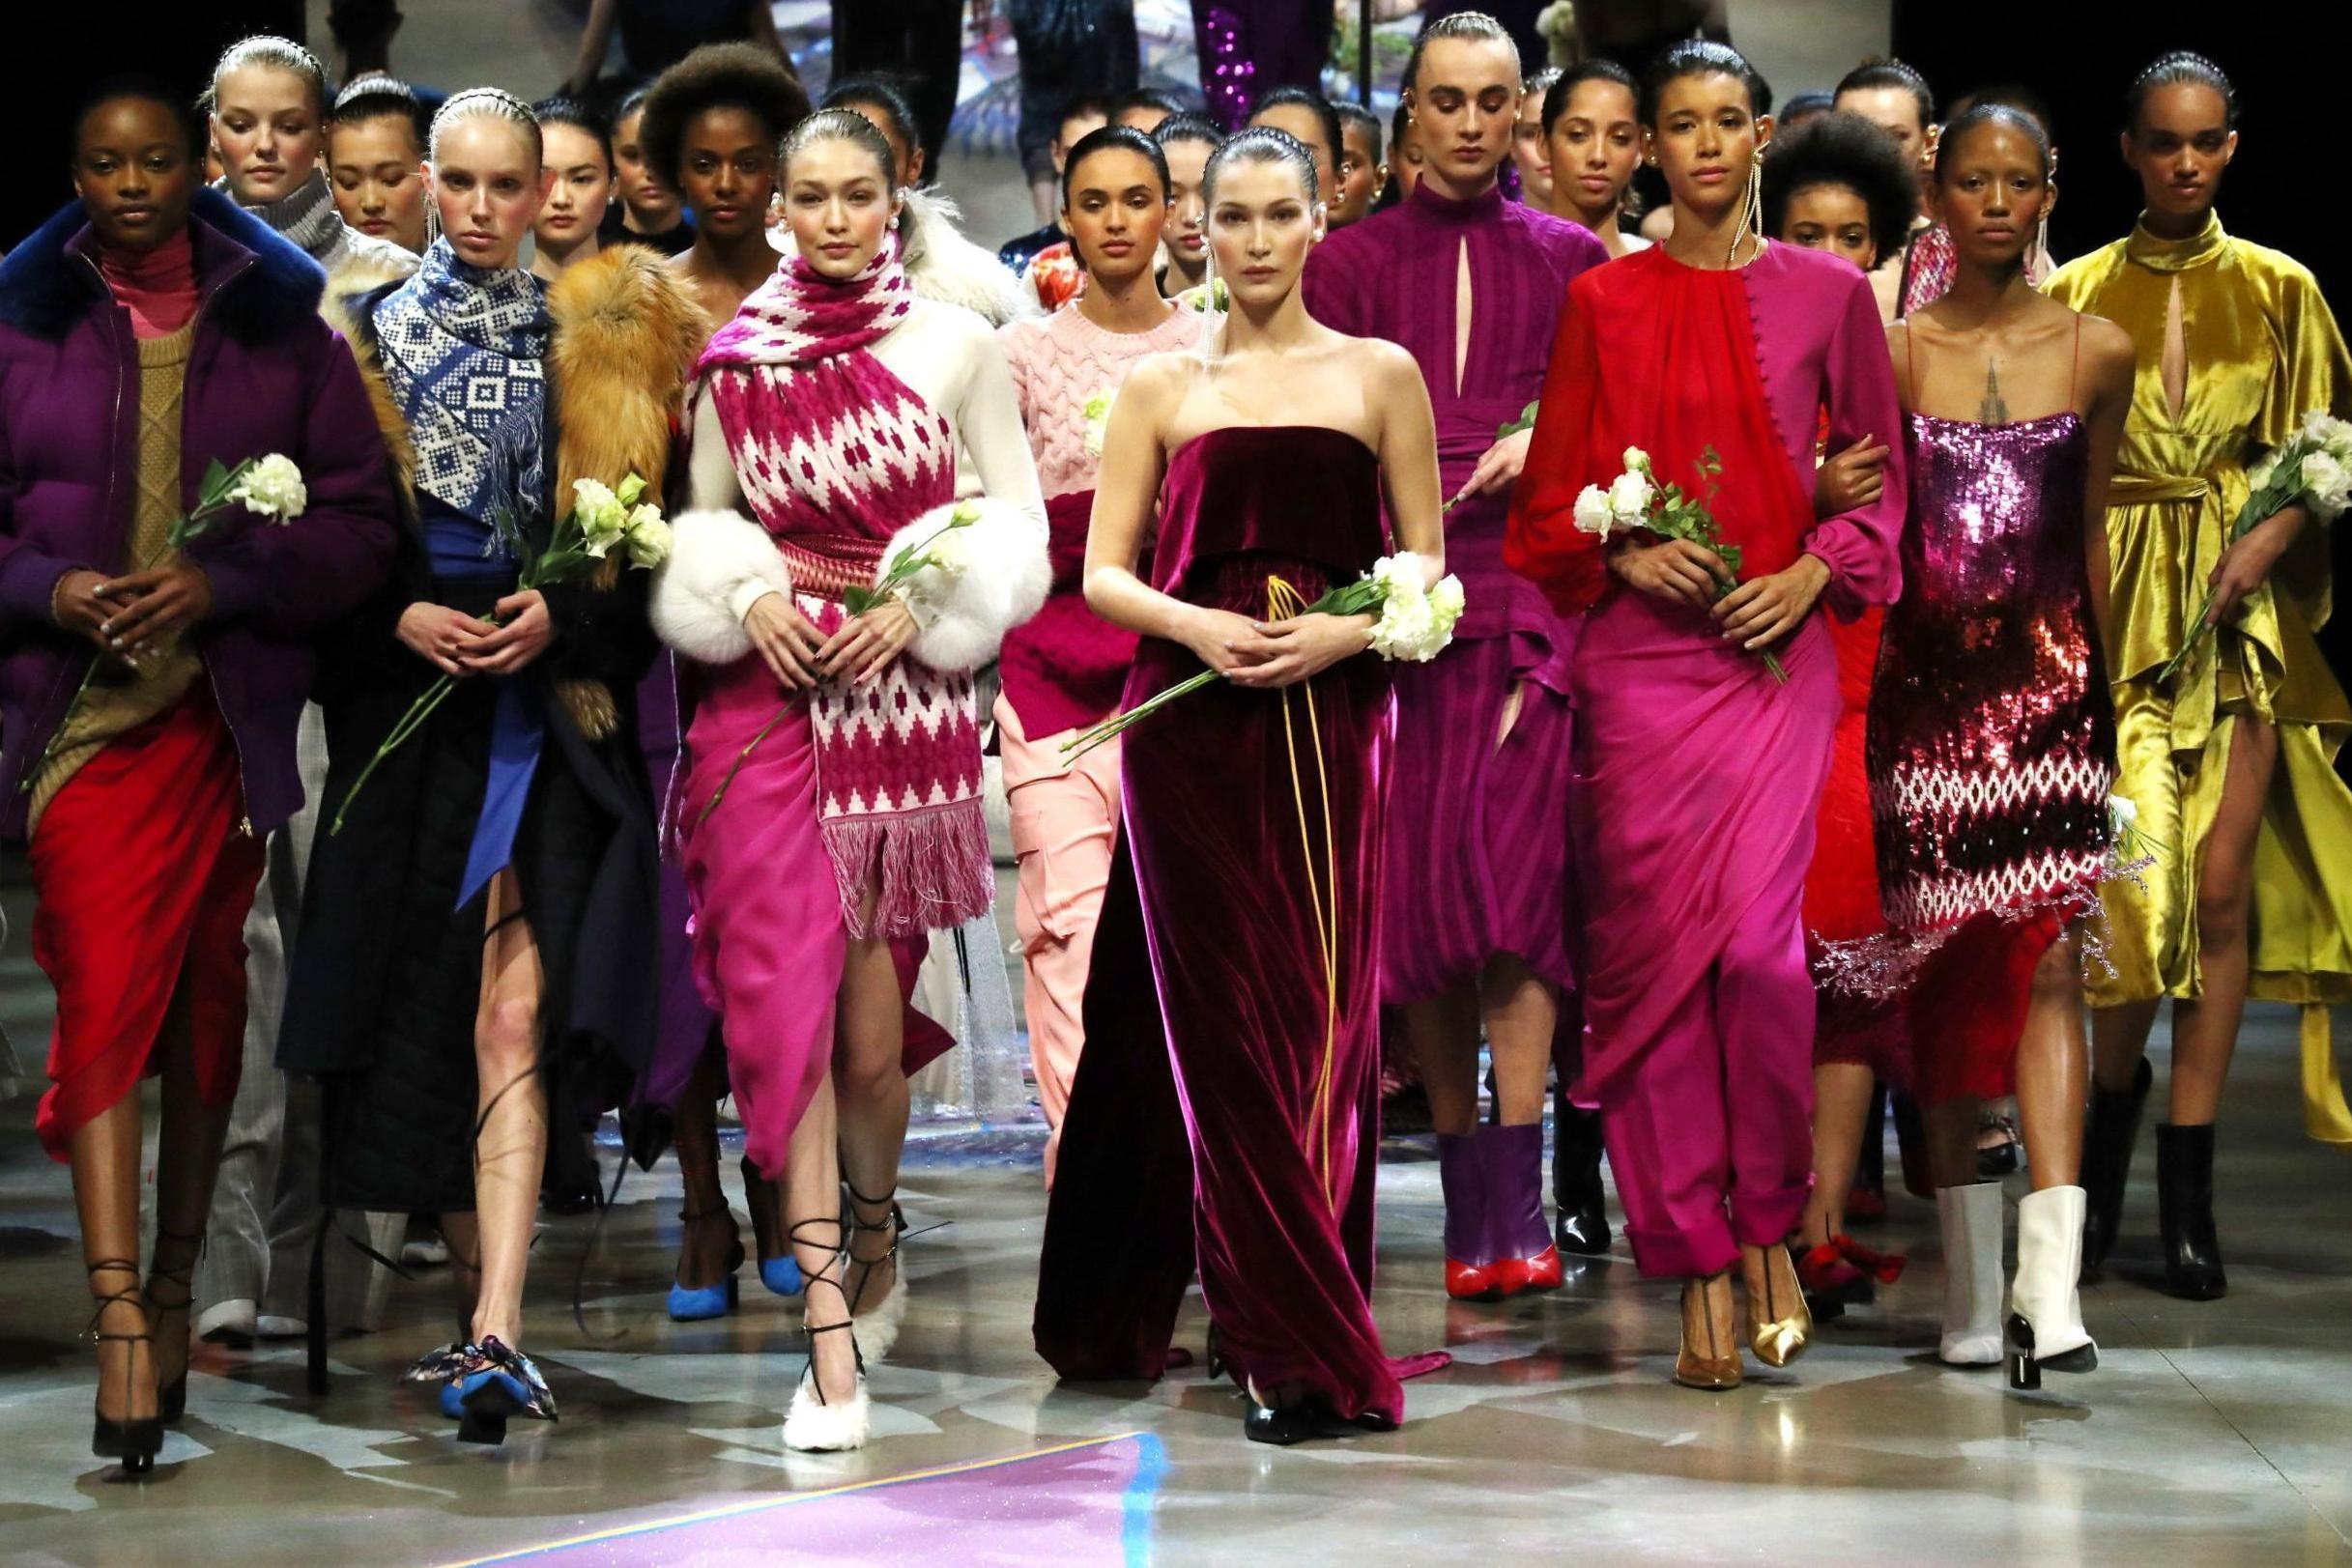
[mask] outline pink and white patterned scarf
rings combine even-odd
[[[867,350],[907,318],[915,299],[893,239],[860,273],[846,281],[825,278],[793,255],[707,345],[696,372],[710,389],[745,500],[789,564],[796,607],[826,637],[847,618],[841,593],[871,583],[890,537],[923,514],[954,499],[955,434],[950,424]],[[959,924],[988,910],[994,893],[985,824],[978,705],[970,673],[937,671],[904,654],[882,676],[862,688],[827,680],[809,694],[822,836],[835,870],[845,920],[852,937],[904,937]]]

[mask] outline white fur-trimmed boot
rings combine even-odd
[[[1944,1364],[1985,1368],[2000,1363],[2003,1349],[2001,1321],[2003,1208],[2001,1186],[1995,1182],[1938,1187],[1936,1196],[1944,1263],[1944,1306],[1937,1356]]]
[[[2007,1326],[2009,1379],[2012,1388],[2038,1389],[2042,1371],[2087,1372],[2097,1367],[2097,1347],[2080,1321],[2078,1281],[2080,1269],[2086,1191],[2079,1185],[2054,1187],[2029,1194],[2020,1201],[2018,1265],[2011,1290]]]

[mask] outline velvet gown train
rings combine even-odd
[[[1376,661],[1356,658],[1285,694],[1217,685],[1196,693],[1124,735],[1127,847],[1190,1154],[1195,1243],[1204,1296],[1228,1363],[1262,1389],[1296,1381],[1348,1415],[1402,1418],[1400,1378],[1426,1367],[1386,1356],[1369,1310],[1378,1048],[1381,841],[1391,717],[1387,672]],[[1383,551],[1376,458],[1353,436],[1321,427],[1230,427],[1202,434],[1173,455],[1163,489],[1155,585],[1189,602],[1265,615],[1270,577],[1289,583],[1305,602],[1364,571]],[[1179,1253],[1153,1261],[1096,1225],[1109,1211],[1063,1197],[1109,1147],[1073,1118],[1050,1215],[1039,1316],[1039,1348],[1067,1376],[1157,1375],[1185,1278]],[[1189,650],[1145,639],[1126,693],[1131,707],[1198,670]],[[1077,1288],[1112,1310],[1090,1324],[1071,1309],[1075,1231],[1121,1251]],[[1143,1098],[1165,1105],[1159,1078],[1131,1032],[1103,1060]],[[1117,945],[1130,927],[1125,887],[1115,877],[1097,982],[1118,977]],[[1158,1155],[1162,1196],[1175,1170],[1147,1134],[1129,1156]],[[1101,1077],[1088,1051],[1073,1107]],[[1165,1232],[1166,1204],[1130,1199]],[[1090,985],[1089,1027],[1107,998]]]

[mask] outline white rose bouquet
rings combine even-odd
[[[1588,484],[1572,506],[1574,527],[1606,542],[1613,534],[1639,528],[1664,539],[1683,539],[1717,556],[1736,580],[1741,568],[1742,548],[1723,541],[1707,503],[1716,492],[1715,478],[1723,470],[1719,454],[1710,443],[1695,465],[1706,487],[1706,498],[1691,497],[1675,484],[1657,486],[1649,458],[1640,447],[1628,446],[1622,454],[1623,471],[1606,488]],[[1764,665],[1778,682],[1786,685],[1787,671],[1773,652],[1763,653]],[[1717,594],[1718,600],[1733,591],[1728,585]]]
[[[1421,557],[1406,551],[1378,560],[1362,579],[1328,591],[1297,613],[1346,616],[1377,613],[1370,642],[1371,651],[1390,661],[1429,662],[1448,645],[1466,601],[1459,579],[1450,575],[1425,587]],[[1214,670],[1205,670],[1161,693],[1135,708],[1115,715],[1066,743],[1061,752],[1070,762],[1180,698],[1223,677]]]
[[[949,581],[961,577],[969,562],[962,540],[949,536],[973,526],[980,518],[979,508],[969,500],[956,503],[946,523],[921,543],[903,547],[894,554],[873,589],[851,586],[844,591],[843,604],[851,616],[863,614],[899,593],[913,603],[923,603],[927,598],[923,584],[916,581],[917,574],[929,570]]]
[[[2251,493],[2231,525],[2226,544],[2234,544],[2258,525],[2296,501],[2303,502],[2322,525],[2334,522],[2352,502],[2352,425],[2317,410],[2308,413],[2300,426],[2249,471]],[[2180,649],[2158,674],[2159,683],[2167,682],[2211,628],[2205,623],[2216,595],[2210,587],[2190,622]]]
[[[209,464],[200,485],[197,506],[168,526],[162,545],[134,570],[146,572],[206,533],[230,511],[241,508],[278,526],[287,524],[306,510],[306,489],[300,470],[291,457],[275,453],[244,459],[231,469],[216,459]],[[25,775],[19,792],[30,792],[50,761],[83,701],[100,664],[94,658],[38,764]]]
[[[590,477],[575,480],[573,509],[554,527],[546,550],[525,557],[517,578],[518,592],[584,580],[599,568],[617,547],[634,569],[651,569],[668,557],[672,533],[657,505],[642,500],[647,481],[633,472],[616,489]],[[330,835],[339,835],[359,795],[383,760],[418,731],[455,688],[458,677],[444,672],[418,697],[377,749],[342,801],[330,827]],[[503,624],[504,617],[493,614],[485,618],[494,626]]]

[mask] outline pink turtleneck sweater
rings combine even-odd
[[[96,250],[100,272],[116,299],[129,311],[137,338],[153,339],[170,336],[186,325],[196,311],[197,299],[189,231],[185,227],[161,244],[145,252],[100,243]]]

